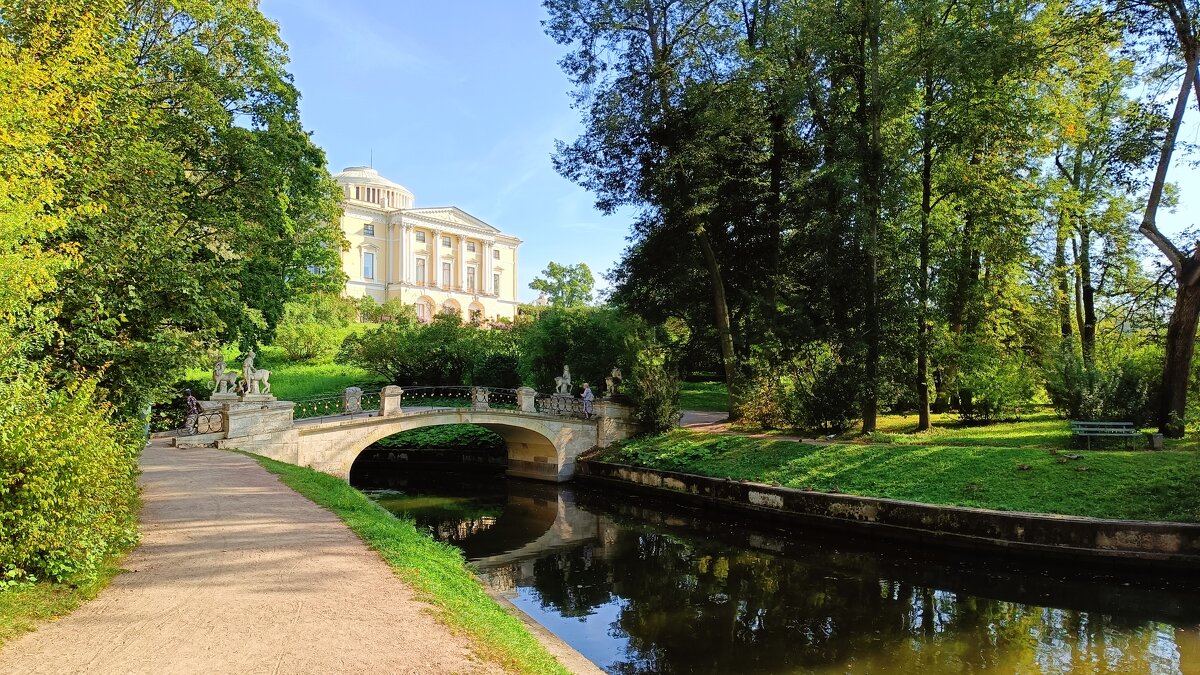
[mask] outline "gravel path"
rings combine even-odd
[[[497,673],[502,669],[474,659],[464,638],[453,635],[431,617],[428,605],[415,600],[412,591],[336,517],[286,487],[250,459],[223,451],[149,446],[143,454],[142,544],[122,563],[126,570],[96,599],[66,617],[9,643],[0,653],[0,673]]]

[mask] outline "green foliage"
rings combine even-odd
[[[472,639],[475,651],[482,660],[497,663],[508,671],[519,673],[563,673],[567,672],[528,631],[523,624],[495,602],[469,570],[458,549],[435,540],[427,533],[418,531],[412,521],[398,519],[338,478],[307,469],[252,456],[296,491],[335,513],[394,569],[398,577],[415,588],[420,599],[433,605],[438,619]]]
[[[1163,354],[1158,348],[1142,348],[1126,353],[1119,353],[1101,361],[1088,364],[1068,346],[1062,350],[1046,372],[1046,389],[1057,411],[1067,419],[1083,421],[1129,421],[1139,427],[1146,426],[1155,420],[1158,412]]]
[[[583,262],[570,266],[565,266],[551,261],[543,272],[530,283],[529,288],[546,293],[552,307],[576,307],[591,304],[594,279],[588,266]]]
[[[568,308],[550,307],[539,313],[534,321],[518,329],[520,344],[522,378],[525,383],[542,392],[554,391],[554,378],[562,375],[563,365],[571,367],[572,382],[577,392],[584,382],[589,382],[597,392],[613,367],[627,367],[631,364],[627,339],[637,331],[636,322],[614,308],[608,307],[578,307]]]
[[[342,339],[343,329],[348,326],[355,310],[348,301],[328,294],[318,294],[285,304],[284,313],[277,328],[274,345],[283,349],[291,361],[320,360],[331,356],[337,351]]]
[[[964,422],[985,424],[1018,416],[1020,410],[1031,404],[1040,387],[1040,376],[1036,369],[1019,355],[1011,355],[1002,359],[999,354],[989,353],[986,357],[977,359],[961,377],[959,395],[959,414]]]
[[[1200,522],[1200,465],[1194,452],[1165,451],[1153,453],[1112,451],[1088,453],[1079,460],[1058,463],[1060,457],[1036,448],[972,446],[963,448],[941,443],[916,446],[873,444],[806,445],[794,442],[679,431],[625,442],[602,452],[597,459],[716,477],[870,496],[991,509],[1125,519]]]
[[[418,323],[411,308],[405,308],[394,319],[362,333],[349,335],[343,342],[336,361],[365,369],[390,382],[403,385],[463,385],[470,384],[511,388],[520,385],[516,374],[517,348],[513,334],[505,330],[482,330],[463,322],[457,314],[440,313],[428,324]]]
[[[380,440],[376,444],[386,448],[443,449],[469,449],[474,450],[503,449],[505,445],[504,439],[494,432],[474,424],[457,424],[415,429],[390,436]]]
[[[860,385],[856,369],[841,359],[831,345],[820,343],[808,344],[788,361],[778,356],[764,356],[756,362],[756,374],[744,415],[745,421],[767,428],[797,428],[839,433],[851,428],[859,414],[858,406]]]
[[[0,582],[46,579],[62,582],[93,579],[108,556],[128,548],[137,541],[136,515],[138,507],[137,456],[141,446],[140,428],[114,423],[114,409],[100,398],[95,380],[84,380],[63,389],[51,390],[46,380],[36,371],[0,381]]]

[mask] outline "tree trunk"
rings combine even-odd
[[[741,382],[733,341],[729,310],[721,272],[709,234],[703,226],[696,226],[695,231],[710,276],[719,344],[723,360],[729,399],[729,420],[738,420],[742,417]]]
[[[1067,340],[1073,335],[1073,331],[1070,306],[1072,296],[1065,253],[1067,234],[1067,226],[1060,222],[1057,233],[1054,265],[1055,293],[1055,299],[1059,317],[1061,337]]]
[[[932,207],[932,157],[933,145],[930,119],[934,102],[933,75],[927,70],[924,79],[924,98],[922,152],[922,190],[920,224],[918,296],[917,387],[918,401],[918,432],[931,429],[928,367],[930,335],[929,316],[930,252],[930,219]]]
[[[1166,357],[1162,380],[1160,407],[1158,421],[1160,432],[1169,437],[1179,438],[1184,435],[1188,383],[1196,339],[1198,320],[1200,316],[1200,285],[1184,285],[1181,279],[1177,289],[1175,306],[1168,327],[1166,343]],[[1193,257],[1191,265],[1200,265],[1200,257]]]
[[[1190,259],[1156,228],[1156,214],[1162,195],[1171,158],[1190,92],[1196,82],[1198,57],[1195,45],[1188,45],[1185,54],[1186,68],[1171,120],[1168,125],[1143,219],[1139,231],[1159,249],[1175,269],[1177,284],[1176,303],[1168,327],[1158,426],[1162,434],[1173,437],[1183,436],[1186,411],[1187,385],[1196,338],[1197,314],[1200,310],[1200,284],[1196,281],[1200,273],[1200,244]]]
[[[864,276],[865,288],[865,328],[866,356],[864,374],[865,383],[862,395],[862,434],[874,433],[877,427],[881,324],[878,302],[879,288],[878,253],[882,208],[882,189],[881,106],[879,87],[879,15],[875,0],[862,0],[861,33],[858,37],[859,61],[856,76],[860,147],[859,152],[860,170],[864,185],[862,200],[866,229]]]
[[[1094,364],[1096,317],[1094,302],[1094,291],[1090,262],[1090,231],[1088,225],[1080,219],[1078,230],[1080,246],[1078,261],[1079,276],[1081,281],[1081,289],[1082,317],[1080,334],[1083,359],[1085,364],[1089,366]]]

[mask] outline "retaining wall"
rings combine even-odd
[[[897,500],[824,493],[586,460],[577,462],[577,478],[586,482],[615,483],[689,502],[713,504],[769,517],[895,538],[978,550],[1003,551],[1046,558],[1086,559],[1107,564],[1200,570],[1200,525],[1113,520],[997,511],[926,504]]]

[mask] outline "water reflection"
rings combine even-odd
[[[508,594],[517,605],[607,671],[614,673],[892,673],[967,672],[1200,673],[1200,588],[1164,580],[1107,578],[1068,570],[1050,571],[921,550],[901,549],[805,531],[776,531],[714,515],[675,509],[624,494],[498,479],[434,478],[411,475],[379,499],[387,508],[411,517],[464,550],[490,585]]]

